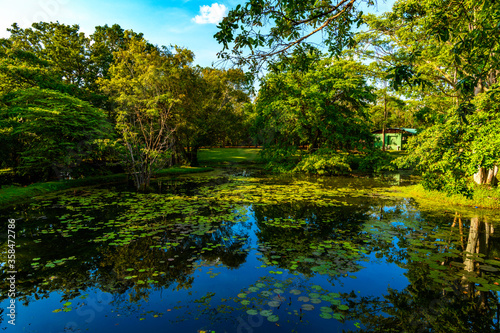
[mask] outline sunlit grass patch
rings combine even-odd
[[[262,149],[254,148],[212,148],[208,149],[201,149],[198,154],[198,159],[201,164],[207,163],[208,164],[233,163],[259,163],[263,161],[261,161],[259,153]]]
[[[489,188],[482,186],[477,186],[474,188],[473,197],[470,199],[460,195],[448,195],[442,192],[430,190],[425,190],[422,185],[418,184],[413,186],[392,188],[406,197],[408,195],[426,202],[429,204],[437,206],[461,206],[477,208],[500,209],[500,188],[497,187],[493,188]]]

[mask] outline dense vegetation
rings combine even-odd
[[[409,154],[400,161],[400,166],[413,167],[423,175],[424,188],[471,196],[473,188],[471,180],[479,184],[495,184],[500,156],[498,150],[500,140],[497,115],[500,109],[497,97],[500,37],[500,5],[494,1],[472,0],[459,1],[451,0],[397,0],[391,12],[380,15],[364,14],[359,5],[364,1],[296,1],[252,0],[232,10],[222,23],[216,37],[223,46],[220,56],[237,64],[246,64],[256,71],[265,63],[279,62],[281,58],[301,48],[311,47],[316,41],[309,38],[321,34],[324,46],[331,55],[342,58],[362,60],[367,66],[363,76],[376,86],[385,88],[377,90],[377,104],[371,108],[371,123],[391,127],[416,127],[422,131],[410,141]],[[363,2],[370,8],[375,2]]]
[[[497,114],[500,109],[497,85],[500,6],[490,1],[399,0],[391,11],[378,16],[361,12],[355,0],[338,2],[253,0],[233,8],[221,23],[215,38],[223,46],[219,56],[238,65],[232,69],[202,68],[193,64],[194,54],[186,48],[151,45],[143,35],[117,26],[98,26],[90,37],[83,34],[77,25],[41,22],[24,29],[13,23],[10,38],[0,40],[0,104],[1,168],[9,169],[26,182],[112,173],[124,169],[133,177],[137,189],[148,188],[152,173],[166,166],[182,164],[198,165],[198,152],[201,147],[244,144],[263,145],[262,158],[274,171],[340,174],[354,170],[379,170],[391,168],[387,156],[374,148],[371,131],[393,127],[419,128],[420,133],[409,141],[410,154],[399,160],[399,167],[414,168],[422,174],[424,188],[472,196],[472,179],[479,184],[495,184],[499,160],[500,133]],[[251,91],[253,74],[260,74],[260,89],[253,97]],[[323,44],[319,46],[308,39],[323,32]]]
[[[500,5],[488,0],[398,0],[390,12],[379,15],[361,13],[361,7],[376,5],[372,0],[248,0],[230,11],[214,37],[221,45],[220,58],[235,66],[201,67],[194,64],[195,54],[185,47],[153,45],[143,34],[113,26],[98,26],[88,37],[76,26],[43,21],[24,29],[13,23],[9,38],[0,39],[0,211],[4,235],[0,289],[10,291],[0,295],[0,325],[12,325],[18,312],[18,326],[37,331],[79,331],[106,332],[125,327],[129,331],[236,332],[500,332],[500,242],[497,234],[500,187],[495,188],[500,157],[500,85],[498,81]],[[407,133],[395,146],[378,135]],[[379,172],[404,167],[406,172]],[[422,177],[406,177],[414,170]],[[420,184],[405,186],[419,178]]]
[[[187,163],[197,166],[196,153],[200,146],[230,143],[246,140],[244,105],[249,99],[245,86],[245,76],[240,69],[221,70],[194,66],[192,51],[176,47],[158,47],[150,44],[139,34],[124,30],[117,25],[97,27],[95,33],[88,37],[81,33],[78,26],[40,22],[27,29],[21,29],[15,23],[10,30],[12,37],[0,41],[0,112],[2,168],[11,168],[18,178],[29,182],[54,178],[73,178],[110,173],[123,168],[132,175],[139,190],[148,186],[152,173],[168,165]]]

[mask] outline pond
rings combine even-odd
[[[500,242],[494,213],[472,210],[436,209],[394,194],[387,187],[400,179],[321,177],[276,177],[245,172],[234,174],[218,171],[208,174],[159,179],[153,193],[136,193],[125,186],[84,188],[35,199],[31,202],[1,209],[2,247],[0,328],[12,332],[341,332],[492,332],[498,329],[500,266]],[[15,219],[15,267],[8,267],[9,245],[6,237],[9,219]],[[11,291],[15,292],[14,316],[10,316]]]

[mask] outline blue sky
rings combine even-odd
[[[175,44],[192,50],[195,54],[195,63],[204,66],[210,66],[216,59],[216,54],[220,49],[219,44],[212,37],[217,31],[216,26],[228,10],[245,1],[239,0],[142,0],[38,0],[0,0],[0,37],[8,37],[9,33],[5,30],[15,22],[24,28],[30,26],[32,22],[47,21],[57,21],[67,24],[79,24],[81,31],[91,35],[96,25],[113,24],[118,23],[122,28],[144,33],[145,38],[154,44],[163,45]],[[379,12],[389,10],[395,0],[387,0],[378,4]]]

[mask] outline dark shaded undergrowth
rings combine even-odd
[[[66,190],[71,188],[116,183],[122,183],[127,181],[127,175],[123,173],[110,175],[62,181],[55,181],[39,183],[35,183],[27,186],[4,186],[0,191],[0,206],[4,206],[30,199],[34,197],[48,193]],[[156,173],[156,176],[183,174],[205,172],[211,171],[214,169],[209,167],[192,168],[184,167],[173,167],[175,168],[163,169]]]

